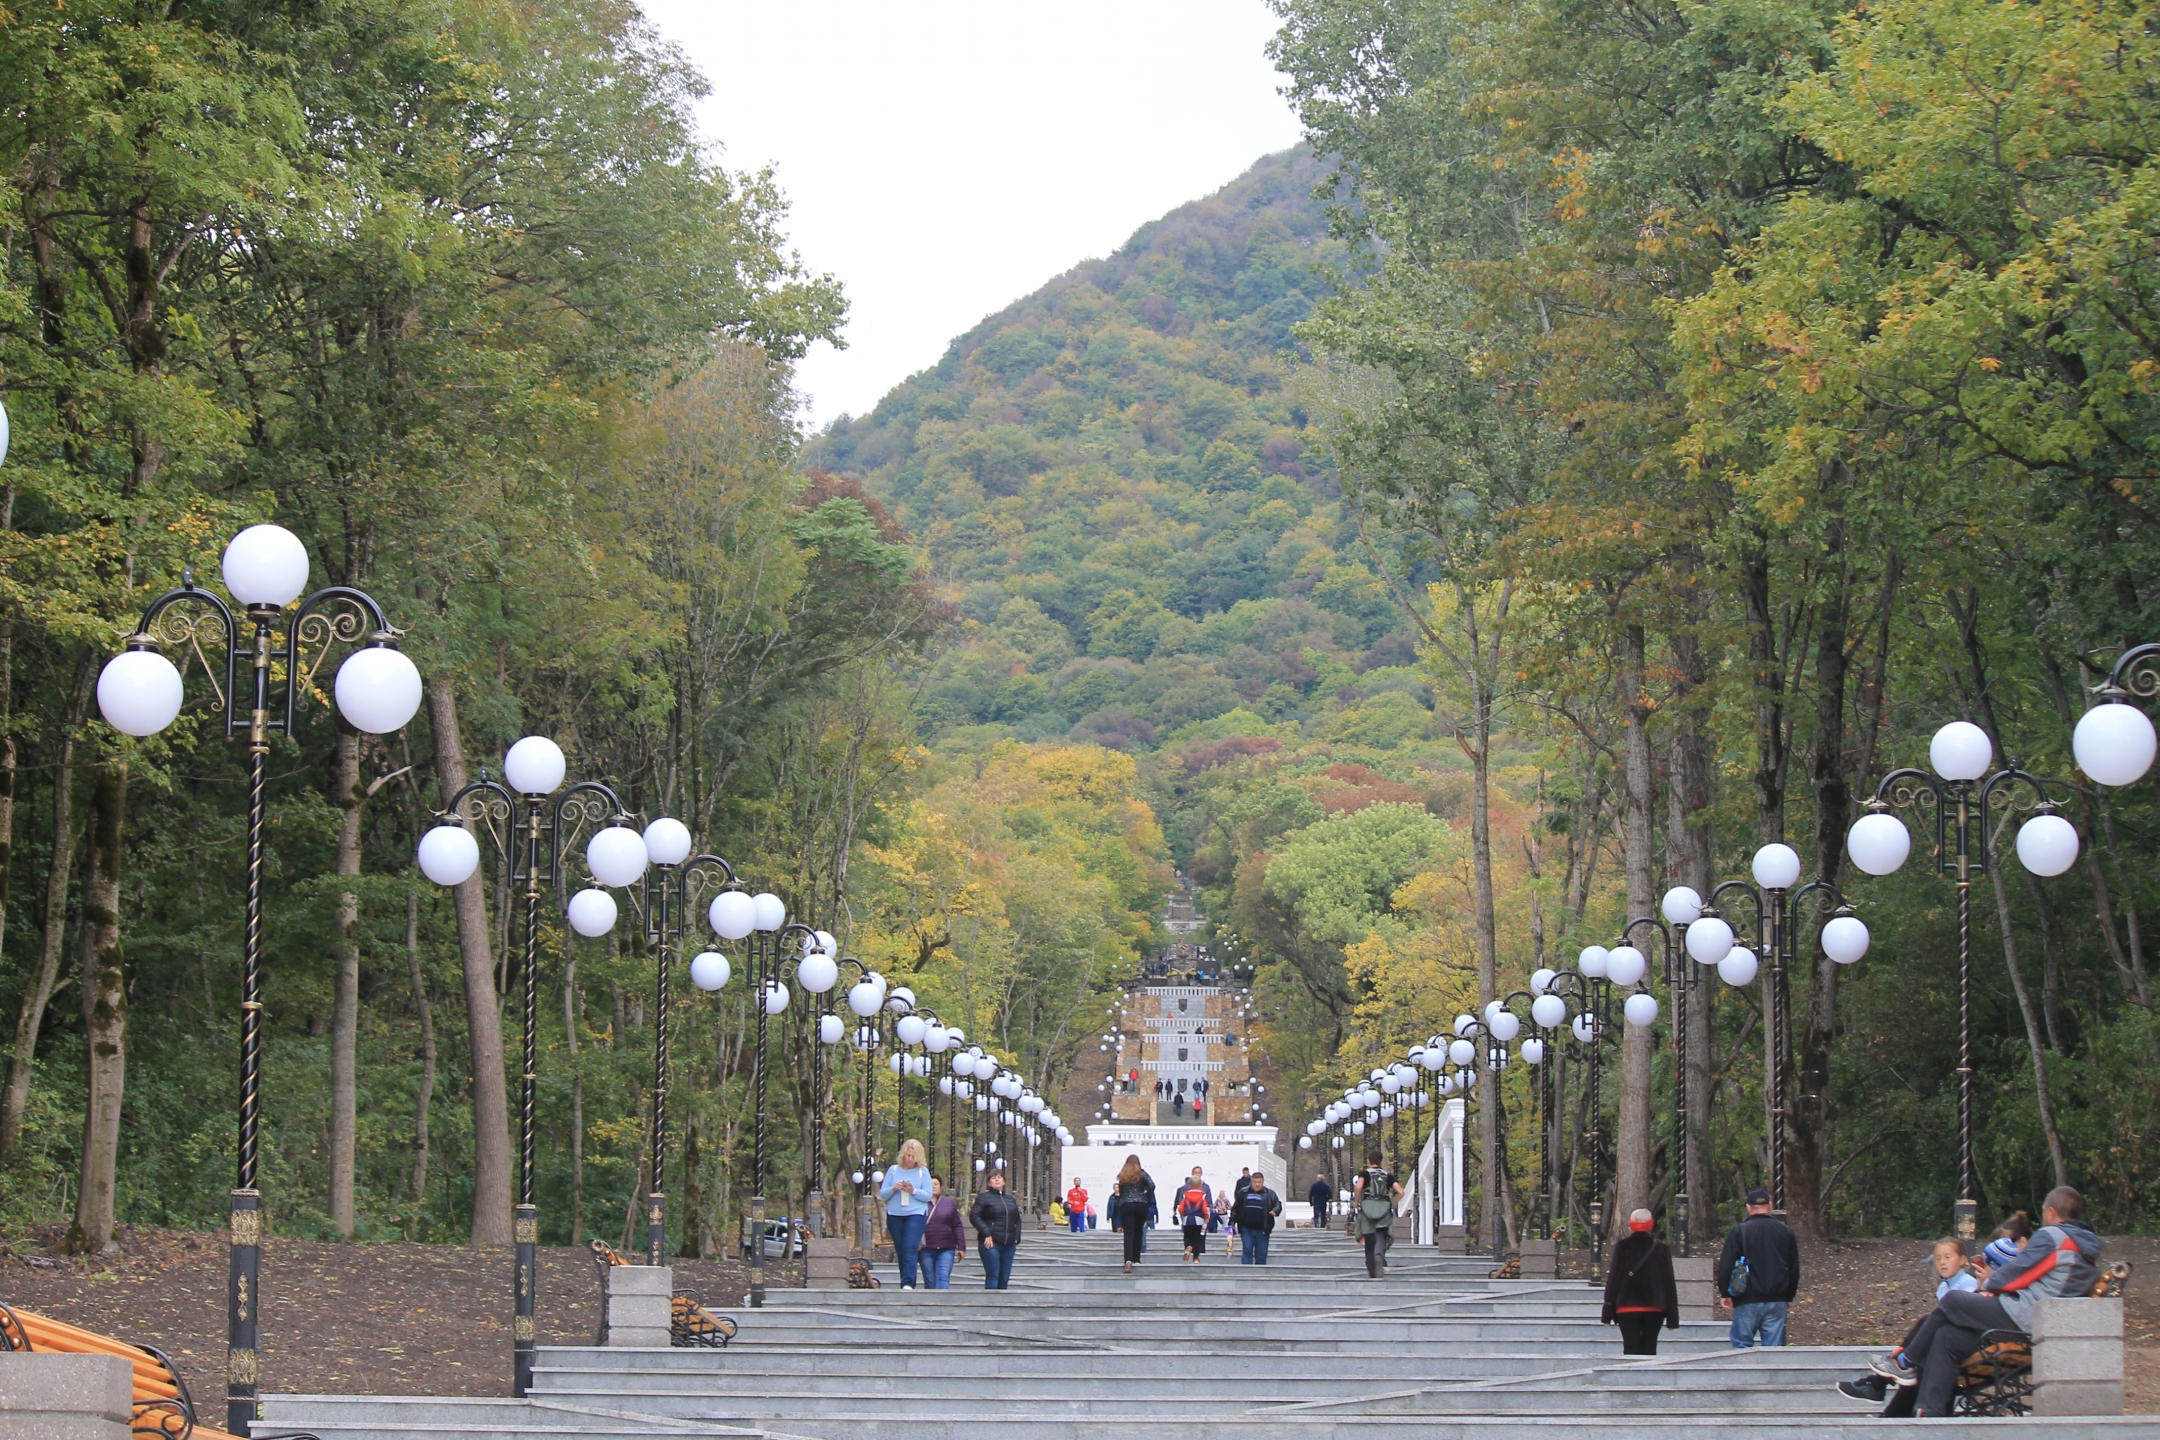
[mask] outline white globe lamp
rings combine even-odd
[[[1715,965],[1732,948],[1735,938],[1731,925],[1721,918],[1712,916],[1699,919],[1689,925],[1685,934],[1685,949],[1691,958],[1700,964]]]
[[[416,713],[422,697],[422,679],[411,658],[386,643],[361,648],[344,659],[335,678],[333,692],[338,711],[355,729],[367,734],[389,734],[402,728]]]
[[[1669,923],[1677,925],[1692,925],[1700,916],[1703,906],[1702,898],[1691,886],[1677,886],[1667,891],[1661,899],[1661,913]]]
[[[637,881],[644,873],[647,863],[647,849],[638,832],[623,826],[611,826],[598,830],[588,843],[586,853],[587,866],[599,884],[612,887],[627,886]]]
[[[703,951],[691,960],[690,971],[693,984],[704,991],[717,991],[724,987],[731,976],[731,965],[726,956],[714,951]]]
[[[1884,812],[1874,812],[1859,818],[1848,831],[1847,850],[1856,867],[1869,875],[1886,876],[1898,870],[1909,855],[1911,844],[1910,832],[1897,817]]]
[[[747,937],[754,928],[754,908],[750,895],[738,890],[728,890],[717,894],[709,907],[708,921],[715,934],[724,940],[739,940]]]
[[[1540,995],[1533,1001],[1531,1009],[1533,1022],[1542,1028],[1553,1029],[1564,1023],[1567,1017],[1566,1005],[1562,997],[1548,993]]]
[[[826,994],[836,986],[839,973],[838,963],[833,957],[821,951],[814,951],[797,963],[797,981],[808,994]]]
[[[417,862],[424,875],[434,883],[447,887],[461,884],[475,873],[481,857],[476,838],[461,826],[445,824],[430,828],[422,837],[418,847]]]
[[[1607,965],[1610,952],[1604,946],[1592,945],[1580,951],[1577,963],[1577,971],[1586,978],[1604,978],[1607,974]]]
[[[1742,947],[1736,947],[1718,963],[1717,969],[1721,980],[1731,987],[1743,987],[1753,982],[1757,975],[1759,967],[1758,959],[1752,951]]]
[[[2019,860],[2030,873],[2046,877],[2059,876],[2068,870],[2077,858],[2080,846],[2075,828],[2060,815],[2048,813],[2035,816],[2025,822],[2017,832],[2016,847]]]
[[[2156,735],[2153,723],[2138,706],[2118,702],[2099,705],[2082,715],[2073,732],[2073,752],[2079,768],[2097,783],[2113,787],[2131,784],[2146,775],[2156,756]]]
[[[1767,889],[1783,890],[1791,888],[1799,879],[1801,868],[1800,858],[1792,847],[1775,842],[1759,848],[1751,861],[1751,871],[1757,883]]]
[[[757,929],[768,933],[779,929],[785,924],[787,912],[784,903],[775,895],[769,892],[760,892],[752,898],[755,909],[755,924]]]
[[[504,776],[511,789],[525,795],[536,796],[550,794],[561,785],[567,769],[563,751],[550,739],[540,736],[527,736],[516,742],[505,755]]]
[[[1954,721],[1938,729],[1930,743],[1930,766],[1945,781],[1975,781],[1986,773],[1993,757],[1993,745],[1985,731],[1970,721]]]
[[[689,857],[692,849],[692,836],[687,826],[677,819],[662,816],[654,820],[645,828],[642,839],[652,863],[664,866],[680,865]]]
[[[148,649],[129,649],[114,657],[101,669],[96,696],[103,719],[118,732],[139,738],[157,734],[173,722],[183,704],[183,681],[177,668],[161,653]]]
[[[1642,979],[1647,970],[1647,959],[1640,950],[1632,946],[1620,946],[1610,950],[1608,957],[1608,977],[1614,985],[1623,987],[1635,985]]]
[[[1825,953],[1836,963],[1843,965],[1856,962],[1866,954],[1871,938],[1865,924],[1855,916],[1841,915],[1833,918],[1825,924],[1821,933],[1821,943]]]
[[[291,531],[271,523],[246,527],[232,538],[223,553],[221,567],[226,589],[241,605],[282,608],[298,598],[307,585],[310,561],[304,545]]]
[[[607,934],[614,926],[618,917],[618,907],[614,898],[608,891],[598,888],[586,888],[572,896],[567,907],[567,917],[572,929],[582,936],[593,938]]]
[[[1638,993],[1628,997],[1624,1007],[1625,1018],[1629,1024],[1638,1028],[1646,1028],[1654,1022],[1659,1012],[1658,1001],[1649,993]]]

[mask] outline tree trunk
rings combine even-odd
[[[509,1245],[512,1241],[512,1170],[502,1024],[495,982],[490,927],[485,903],[483,870],[452,890],[459,934],[469,1031],[469,1056],[474,1124],[474,1192],[471,1243],[475,1247]],[[469,780],[452,686],[446,683],[426,687],[438,780],[445,800]]]
[[[1653,841],[1654,784],[1648,728],[1652,709],[1646,687],[1645,637],[1642,625],[1629,622],[1623,632],[1621,679],[1625,717],[1626,815],[1624,838],[1628,919],[1656,914]],[[1652,1139],[1650,1122],[1654,1051],[1651,1029],[1628,1024],[1620,1023],[1622,1057],[1617,1121],[1614,1212],[1608,1219],[1608,1233],[1617,1232],[1622,1218],[1635,1208],[1647,1206],[1650,1200]]]
[[[119,911],[128,769],[125,760],[109,759],[99,768],[91,815],[91,866],[85,891],[81,996],[88,1048],[88,1084],[75,1216],[67,1237],[66,1250],[77,1255],[105,1254],[114,1249],[117,1155],[124,1090],[127,1007]]]
[[[1828,1236],[1823,1189],[1830,1170],[1831,1117],[1830,1088],[1839,966],[1819,949],[1803,945],[1809,913],[1793,914],[1795,963],[1807,977],[1805,1017],[1799,1038],[1795,1092],[1787,1113],[1787,1207],[1789,1223],[1802,1238],[1816,1239]],[[1826,566],[1834,567],[1836,582],[1818,608],[1815,669],[1815,733],[1809,771],[1815,811],[1814,862],[1817,877],[1835,886],[1852,817],[1852,800],[1846,764],[1846,694],[1849,667],[1850,575],[1844,565],[1842,520],[1833,520],[1825,529],[1823,548]],[[1771,1036],[1773,1044],[1788,1037]]]
[[[1783,705],[1784,697],[1783,661],[1778,651],[1776,617],[1772,608],[1770,564],[1766,550],[1753,549],[1742,558],[1741,577],[1747,620],[1756,734],[1756,763],[1753,777],[1756,796],[1758,840],[1764,844],[1780,842],[1784,839],[1784,791],[1786,764]]]
[[[53,847],[43,910],[42,949],[37,977],[23,997],[9,1066],[4,1100],[0,1100],[0,1161],[13,1155],[19,1144],[34,1071],[35,1054],[44,1014],[59,980],[59,968],[65,951],[68,898],[77,839],[72,810],[77,726],[71,721],[57,728],[53,780]]]
[[[1715,756],[1699,709],[1706,701],[1708,664],[1696,634],[1684,626],[1672,639],[1677,678],[1671,710],[1670,817],[1666,845],[1674,881],[1707,898],[1715,883],[1715,853],[1712,809],[1715,799]],[[1676,1055],[1677,1082],[1685,1087],[1688,1120],[1686,1189],[1691,1207],[1691,1236],[1702,1236],[1710,1213],[1708,1149],[1714,996],[1719,987],[1708,982],[1709,972],[1682,953],[1674,961],[1688,985],[1689,1025],[1685,1054]],[[1690,587],[1690,597],[1699,597],[1701,587]]]
[[[355,1170],[357,1086],[356,1065],[359,989],[358,895],[349,889],[339,893],[335,935],[336,967],[333,1001],[330,1061],[331,1108],[329,1129],[330,1221],[343,1237],[351,1240],[356,1230]],[[359,734],[340,718],[336,726],[333,801],[341,813],[335,852],[335,873],[341,880],[356,877],[361,873],[361,824],[364,795],[359,776]]]
[[[415,1098],[414,1149],[411,1188],[415,1222],[424,1200],[430,1159],[430,1113],[437,1072],[437,1050],[432,1005],[421,961],[419,937],[419,896],[409,890],[407,902],[406,946],[412,992],[421,1027],[421,1074]],[[407,1238],[417,1238],[416,1224],[408,1221]]]

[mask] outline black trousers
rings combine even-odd
[[[1656,1356],[1659,1332],[1666,1318],[1661,1312],[1645,1313],[1624,1313],[1616,1315],[1615,1322],[1623,1337],[1623,1354]]]
[[[1950,1292],[1941,1297],[1936,1307],[1913,1331],[1907,1347],[1907,1363],[1919,1368],[1916,1403],[1916,1413],[1930,1418],[1950,1415],[1959,1371],[1964,1360],[1981,1348],[1984,1331],[2016,1328],[1997,1297],[1976,1292]]]
[[[1205,1225],[1187,1222],[1183,1226],[1184,1248],[1196,1257],[1204,1255],[1206,1246],[1206,1230]]]
[[[1386,1227],[1377,1227],[1363,1237],[1368,1275],[1372,1278],[1380,1278],[1385,1265],[1385,1258],[1392,1241],[1390,1229]]]
[[[1140,1261],[1143,1235],[1147,1220],[1147,1206],[1144,1201],[1120,1202],[1118,1209],[1118,1220],[1124,1243],[1124,1259],[1128,1264]]]

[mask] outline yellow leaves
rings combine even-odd
[[[1994,357],[1981,357],[1977,362],[1981,369],[1991,372],[1999,371],[2002,366],[2002,361]]]

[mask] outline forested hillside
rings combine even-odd
[[[1299,335],[1319,298],[1359,280],[1351,249],[1328,233],[1326,168],[1301,149],[1266,158],[1222,190],[1141,227],[1113,256],[1084,263],[956,339],[939,364],[894,389],[869,416],[838,422],[806,447],[802,464],[843,474],[892,508],[960,619],[948,645],[919,681],[918,722],[935,752],[956,759],[1004,742],[1094,744],[1135,754],[1173,858],[1202,889],[1205,909],[1253,937],[1271,1013],[1270,1047],[1302,1119],[1306,1088],[1355,1072],[1396,1033],[1442,1028],[1474,990],[1474,945],[1459,919],[1469,899],[1470,766],[1455,731],[1471,718],[1462,694],[1420,657],[1410,605],[1424,611],[1435,559],[1383,528],[1364,535],[1343,498],[1323,422],[1338,399]],[[1546,931],[1611,919],[1597,892],[1594,853],[1609,828],[1609,765],[1596,747],[1573,747],[1528,713],[1498,743],[1512,765],[1487,806],[1521,847],[1502,855],[1508,958],[1527,972],[1551,953]]]

